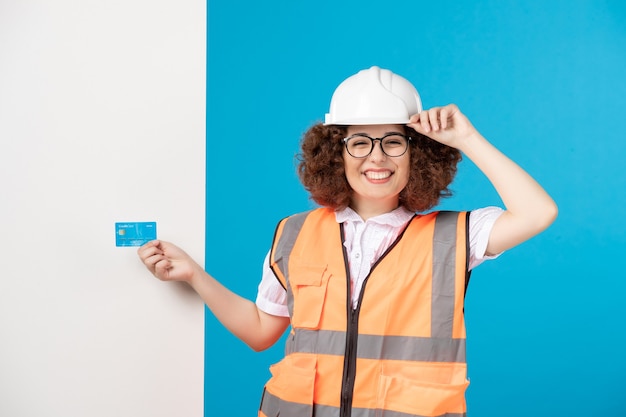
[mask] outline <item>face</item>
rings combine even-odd
[[[346,178],[353,191],[351,207],[364,218],[388,212],[398,207],[399,195],[408,183],[410,167],[410,148],[402,156],[390,157],[382,152],[380,141],[376,141],[373,150],[368,156],[361,158],[356,158],[350,155],[344,146],[343,154]],[[379,138],[391,132],[404,134],[404,125],[365,125],[363,126],[349,126],[347,132],[348,137],[357,133],[362,133],[373,138]]]

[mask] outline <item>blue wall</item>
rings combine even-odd
[[[621,1],[475,1],[431,2],[408,0],[385,2],[371,0],[266,2],[209,1],[208,31],[207,270],[237,293],[254,300],[263,260],[278,219],[312,206],[296,178],[294,159],[301,133],[325,115],[333,89],[346,77],[372,64],[391,69],[411,80],[420,91],[425,107],[455,102],[485,136],[537,178],[553,196],[561,208],[559,218],[548,231],[474,271],[467,297],[468,355],[471,384],[467,394],[470,416],[625,416],[626,330],[625,275],[619,263],[626,247],[624,217],[626,136],[621,122],[626,119],[626,8]],[[206,415],[255,415],[269,364],[282,357],[282,341],[267,352],[255,353],[228,333],[209,313],[206,324]],[[491,186],[469,161],[464,161],[453,187],[456,195],[442,204],[442,208],[468,209],[501,203]]]

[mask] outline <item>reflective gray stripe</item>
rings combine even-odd
[[[280,405],[281,400],[264,389],[261,402],[260,409],[266,416],[270,417],[277,416],[279,411]]]
[[[286,344],[286,354],[295,352],[324,354],[344,356],[346,343],[346,333],[341,331],[321,330],[310,330],[295,328],[293,334],[288,337]]]
[[[260,409],[267,417],[275,417],[279,416],[284,417],[295,416],[293,417],[308,416],[312,416],[313,406],[310,404],[304,404],[285,401],[265,390],[264,391]]]
[[[422,361],[466,363],[466,339],[438,338],[402,336],[389,336],[365,335],[358,335],[357,358],[370,359]],[[295,329],[294,334],[289,336],[286,345],[286,354],[296,352],[344,356],[346,332],[322,330]]]
[[[288,295],[288,309],[290,317],[293,317],[293,297],[289,283],[289,272],[288,268],[290,255],[295,244],[296,240],[307,217],[310,212],[306,212],[293,215],[286,219],[281,236],[275,247],[275,253],[273,257],[285,278]]]
[[[325,405],[316,404],[312,406],[303,404],[290,402],[282,400],[265,390],[260,410],[268,417],[304,417],[313,415],[316,417],[335,417],[339,415],[339,408]],[[411,414],[395,411],[376,409],[352,408],[351,417],[377,417],[383,415],[386,417],[428,417],[423,415]],[[446,413],[436,417],[466,417],[466,413]]]
[[[433,338],[448,338],[452,337],[455,303],[456,236],[457,223],[459,215],[457,212],[444,212],[437,214],[434,232],[433,243],[433,260],[431,329]]]
[[[387,336],[359,335],[357,354],[358,358],[418,361],[447,362],[466,362],[465,348],[466,344],[466,339],[439,338],[400,336]]]
[[[423,415],[405,413],[397,411],[388,410],[374,409],[353,408],[351,414],[352,417],[377,417],[381,416],[388,417],[428,417]],[[435,417],[466,417],[466,413],[445,413]],[[336,411],[335,414],[324,414],[323,417],[327,417],[336,416]],[[317,412],[314,416],[318,417]],[[318,406],[315,406],[316,411]]]

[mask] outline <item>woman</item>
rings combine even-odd
[[[150,242],[138,250],[147,268],[159,279],[185,281],[197,291],[217,318],[234,334],[257,351],[273,345],[291,324],[285,358],[271,368],[272,376],[265,388],[259,416],[342,415],[371,415],[416,416],[465,415],[466,379],[463,297],[471,269],[541,232],[557,217],[556,204],[528,174],[484,139],[454,104],[422,111],[418,91],[404,78],[375,66],[347,78],[334,92],[325,124],[315,125],[304,134],[299,169],[301,181],[321,208],[289,217],[279,222],[271,250],[267,257],[256,303],[242,298],[222,286],[177,246],[161,241]],[[507,209],[491,207],[468,212],[436,212],[421,214],[435,206],[446,195],[462,153],[475,163],[495,187]]]

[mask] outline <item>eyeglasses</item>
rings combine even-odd
[[[400,133],[393,132],[385,134],[382,138],[373,138],[362,133],[358,133],[350,136],[343,139],[348,153],[355,158],[364,158],[371,154],[376,140],[380,142],[382,152],[389,157],[397,157],[401,156],[407,151],[409,142],[411,138]]]

